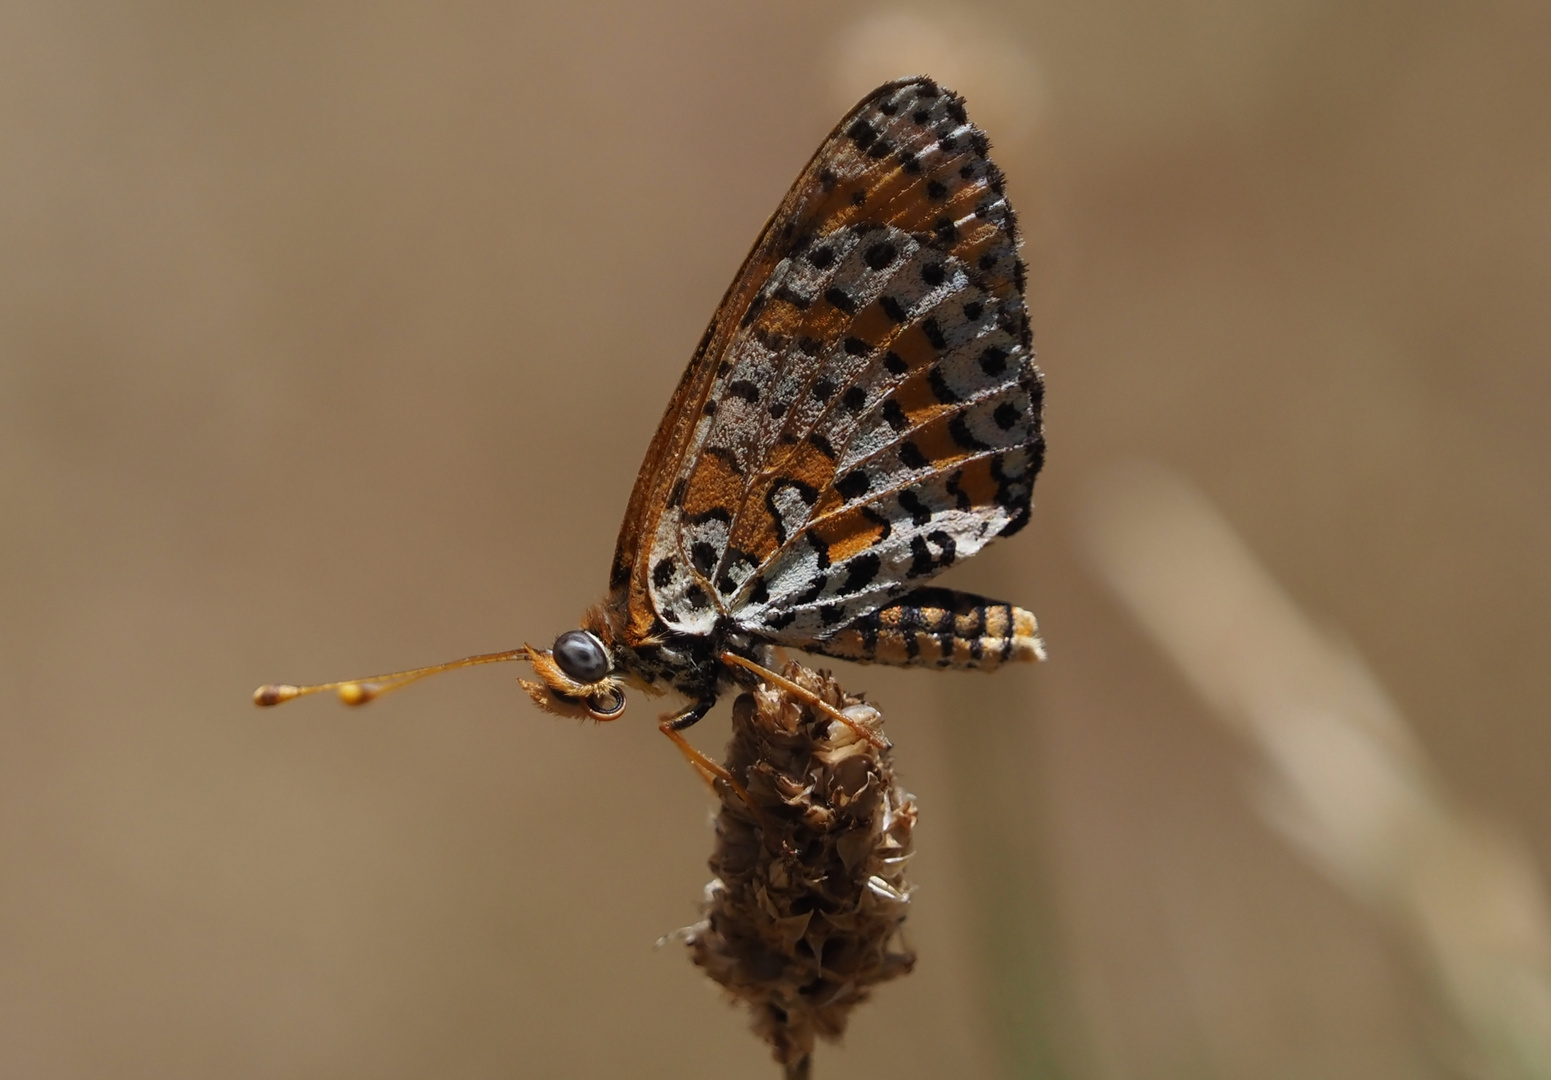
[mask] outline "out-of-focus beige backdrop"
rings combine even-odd
[[[11,0],[0,14],[0,1073],[13,1077],[774,1076],[765,1050],[663,933],[695,920],[710,842],[708,796],[638,703],[622,723],[584,728],[535,713],[504,667],[450,677],[354,712],[318,698],[260,714],[247,701],[258,682],[348,677],[551,638],[600,595],[619,517],[649,435],[724,286],[794,174],[848,104],[881,79],[929,67],[990,131],[1025,227],[1051,448],[1032,527],[947,579],[1036,609],[1052,660],[990,678],[848,668],[843,677],[886,708],[900,772],[922,804],[911,933],[920,967],[859,1011],[843,1047],[820,1050],[818,1076],[1414,1078],[1465,1075],[1472,1053],[1425,957],[1379,901],[1342,886],[1256,810],[1254,747],[1235,736],[1102,580],[1078,526],[1095,479],[1124,458],[1160,462],[1199,490],[1312,623],[1349,643],[1410,725],[1431,783],[1520,854],[1529,909],[1551,857],[1551,362],[1551,9],[1536,3],[1145,2],[930,5],[627,3],[98,4]],[[692,737],[719,752],[727,727],[720,709]]]

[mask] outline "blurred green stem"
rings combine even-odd
[[[958,842],[966,864],[983,1003],[993,1029],[1003,1076],[1011,1080],[1050,1080],[1069,1075],[1061,1060],[1064,1002],[1060,994],[1054,907],[1048,890],[1036,823],[1037,802],[1028,780],[1030,776],[1032,709],[1027,698],[1015,699],[1010,690],[972,677],[950,678],[941,715],[951,716],[952,732],[945,741],[959,833]]]

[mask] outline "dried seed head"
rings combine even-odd
[[[817,1035],[835,1039],[843,1032],[850,1010],[866,998],[872,986],[911,971],[915,956],[899,939],[911,892],[904,875],[916,813],[914,799],[895,784],[888,750],[879,750],[854,731],[780,689],[764,686],[739,697],[733,708],[733,733],[726,768],[746,787],[753,807],[731,790],[723,790],[704,919],[685,934],[695,964],[753,1011],[753,1025],[792,1076],[805,1069]],[[781,674],[840,709],[866,729],[882,729],[876,708],[844,693],[833,679],[790,662]]]

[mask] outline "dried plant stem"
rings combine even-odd
[[[896,785],[888,752],[778,687],[763,686],[738,698],[733,711],[733,735],[725,767],[748,791],[749,802],[729,789],[723,790],[704,919],[685,934],[694,962],[737,999],[750,1006],[754,1030],[769,1043],[788,1080],[809,1078],[816,1037],[839,1038],[854,1007],[867,998],[871,987],[911,971],[915,955],[898,940],[911,893],[904,876],[916,814],[914,799]],[[882,730],[878,710],[845,693],[832,678],[790,662],[780,674],[819,696],[869,732]]]

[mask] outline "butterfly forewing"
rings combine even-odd
[[[922,78],[880,87],[839,124],[791,189],[723,301],[665,416],[636,484],[616,555],[614,587],[628,593],[630,632],[643,637],[662,628],[703,635],[723,615],[757,636],[798,645],[823,638],[1025,523],[1043,450],[1040,377],[1033,364],[1016,225],[983,134],[968,122],[960,99]]]

